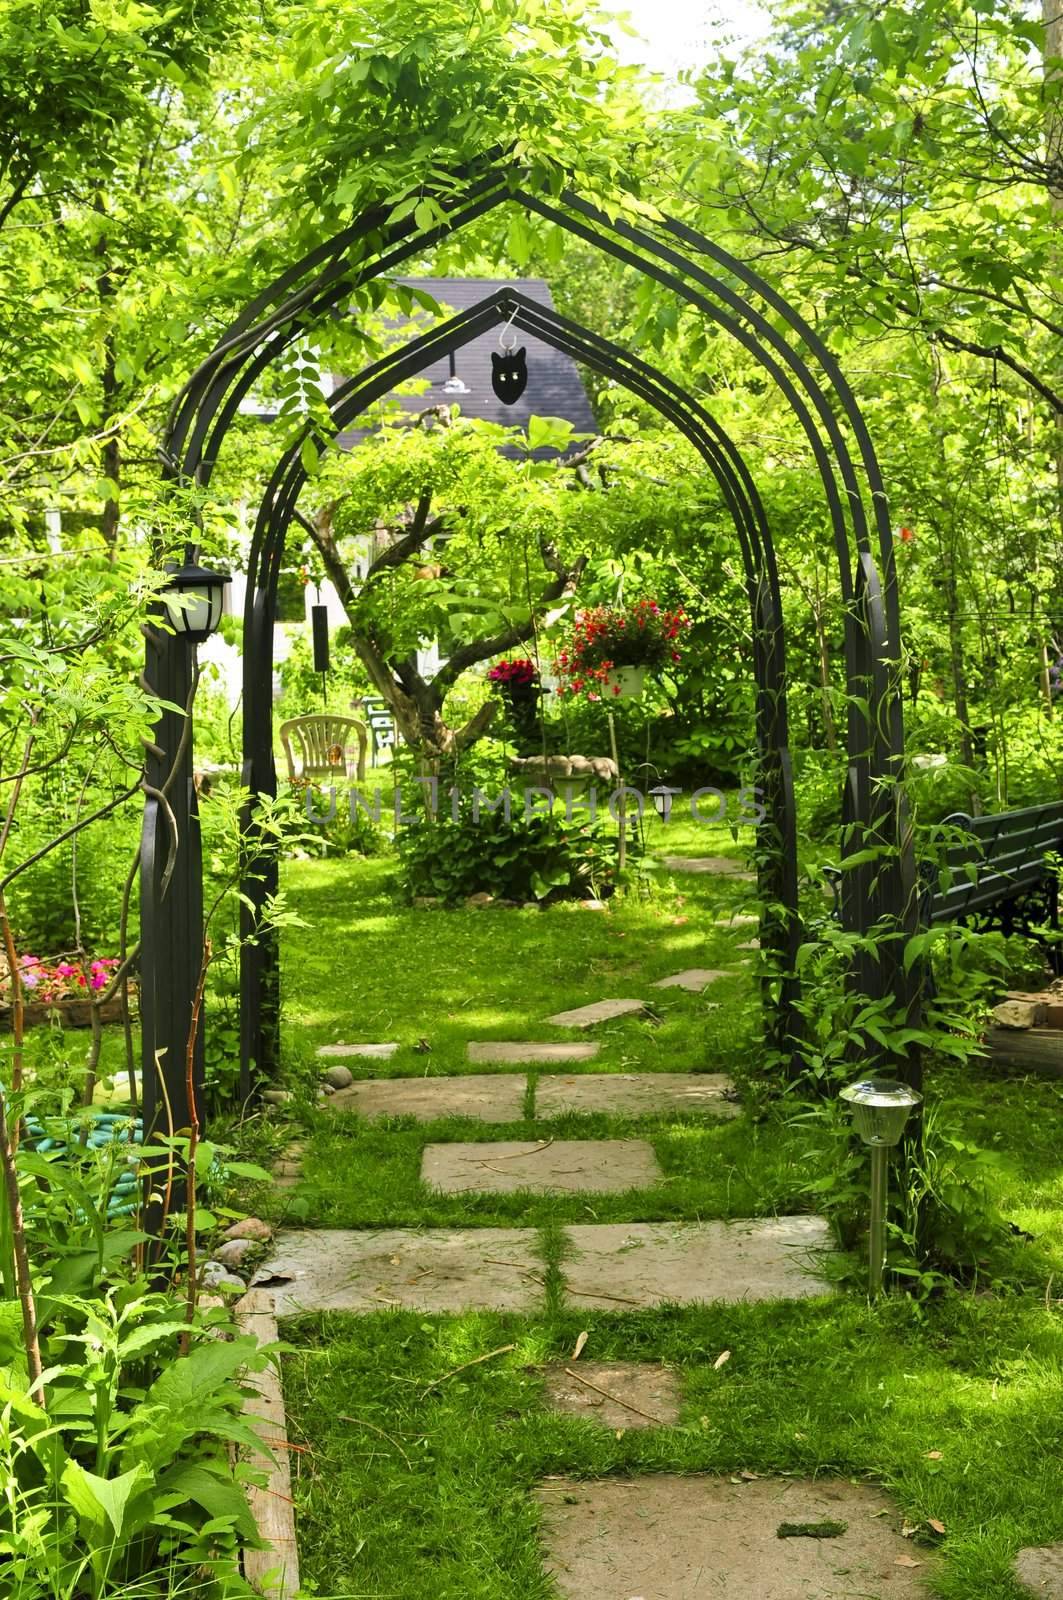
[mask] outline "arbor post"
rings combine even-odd
[[[141,911],[140,998],[142,1046],[144,1141],[189,1130],[194,1102],[200,1127],[204,1116],[204,1046],[202,1026],[198,1029],[193,1058],[193,1097],[188,1094],[186,1058],[195,994],[203,956],[203,906],[201,838],[193,771],[192,704],[197,676],[194,643],[150,623],[144,630],[147,642],[144,687],[168,704],[155,728],[155,744],[147,750],[145,777],[146,800],[141,843],[140,905]],[[158,1161],[151,1163],[145,1229],[154,1236],[161,1232],[167,1213],[184,1209],[184,1180],[169,1185],[169,1206],[165,1208]]]

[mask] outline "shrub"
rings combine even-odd
[[[437,897],[451,905],[477,892],[515,901],[602,897],[612,892],[616,881],[616,824],[574,818],[571,822],[557,813],[506,817],[501,809],[493,813],[483,809],[475,821],[471,811],[455,822],[452,817],[405,828],[396,836],[406,892],[411,896]]]

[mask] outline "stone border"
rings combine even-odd
[[[301,1586],[283,1392],[279,1366],[272,1363],[261,1373],[248,1375],[247,1382],[256,1391],[245,1400],[243,1411],[272,1453],[272,1457],[264,1450],[251,1460],[267,1469],[268,1479],[264,1487],[247,1486],[248,1505],[267,1549],[244,1549],[242,1559],[245,1580],[269,1600],[295,1600]],[[272,1293],[263,1289],[250,1289],[236,1305],[235,1314],[240,1331],[254,1335],[260,1345],[276,1344],[280,1338]]]

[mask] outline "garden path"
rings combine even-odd
[[[432,1058],[431,1019],[416,1019],[429,1036],[414,1045],[425,1057],[417,1077],[403,1064],[403,1044],[318,1044],[321,1062],[351,1062],[350,1083],[332,1067],[327,1113],[331,1159],[372,1137],[384,1166],[419,1153],[416,1181],[409,1184],[411,1225],[283,1229],[254,1282],[272,1293],[278,1317],[316,1313],[506,1314],[526,1319],[640,1311],[651,1316],[666,1307],[798,1302],[830,1294],[828,1226],[813,1215],[703,1216],[698,1203],[660,1204],[676,1181],[658,1159],[662,1126],[684,1137],[742,1123],[744,1112],[730,1072],[674,1069],[668,1057],[641,1065],[655,1028],[667,1026],[675,1006],[703,1019],[720,1005],[703,997],[711,987],[730,994],[748,964],[737,952],[757,945],[734,937],[758,920],[733,906],[714,936],[724,944],[721,966],[630,969],[624,998],[594,998],[594,973],[586,974],[582,1003],[539,1016],[539,1028],[555,1037],[475,1038],[476,1017],[441,1072]],[[707,1593],[754,1593],[767,1599],[922,1594],[889,1506],[870,1490],[785,1479],[729,1480],[703,1475],[679,1479],[632,1477],[573,1485],[549,1478],[539,1486],[544,1562],[566,1600],[686,1599],[704,1579]],[[616,1433],[672,1428],[682,1412],[681,1389],[667,1368],[640,1361],[579,1362],[580,1345],[568,1362],[544,1368],[541,1404]],[[611,1220],[580,1220],[564,1210],[536,1226],[535,1205],[571,1205],[582,1197],[592,1218],[602,1204],[620,1207]],[[818,1527],[785,1542],[775,1536],[784,1518]],[[718,869],[718,858],[693,858],[689,867],[703,881]],[[354,1204],[329,1171],[334,1213]],[[595,916],[600,944],[626,933]],[[320,1163],[307,1169],[307,1193],[323,1181]],[[559,1040],[560,1029],[599,1034],[595,1039]],[[288,1165],[285,1180],[299,1185],[303,1171]],[[632,1050],[631,1028],[641,1029],[642,1050]],[[432,1130],[411,1144],[410,1125]],[[520,1225],[491,1226],[498,1215]]]

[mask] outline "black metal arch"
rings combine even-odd
[[[243,398],[264,370],[324,318],[443,238],[508,202],[563,227],[685,301],[748,350],[784,396],[804,432],[823,485],[845,609],[845,663],[849,696],[843,858],[858,857],[843,877],[843,918],[848,928],[862,933],[884,919],[900,933],[915,926],[914,859],[898,784],[903,758],[903,727],[897,681],[899,618],[888,507],[874,449],[854,397],[831,354],[806,321],[751,268],[684,224],[664,218],[639,226],[566,190],[556,199],[521,186],[523,175],[495,158],[457,172],[444,223],[422,232],[411,217],[392,224],[378,207],[292,266],[247,307],[176,399],[163,444],[164,473],[178,482],[206,485]],[[371,364],[329,403],[336,429],[401,381],[504,317],[626,385],[684,433],[712,471],[734,521],[743,557],[756,641],[757,718],[771,816],[758,850],[762,889],[779,912],[773,943],[790,974],[797,940],[796,834],[787,732],[781,604],[771,535],[752,477],[731,439],[695,397],[635,356],[509,290]],[[142,959],[146,1103],[150,1122],[157,1053],[171,1055],[185,1037],[194,979],[176,949],[201,914],[194,796],[187,759],[166,810],[150,792],[145,811],[142,884],[145,934]],[[284,540],[305,476],[297,452],[288,451],[270,479],[256,525],[250,561],[245,627],[245,785],[258,794],[275,793],[269,694],[272,613]],[[275,977],[269,945],[246,944],[242,1022],[245,1089],[249,1064],[269,1061]],[[914,1010],[917,981],[887,944],[885,956],[859,963],[855,978],[872,998],[894,991]],[[148,643],[148,679],[165,698],[182,704],[188,673],[164,634],[153,634]],[[180,723],[171,712],[159,723],[159,755],[149,758],[148,785],[157,789],[180,742]],[[185,870],[163,895],[160,841],[166,823],[187,841]],[[253,902],[272,888],[274,866],[248,861]],[[163,1062],[166,1082],[184,1103],[175,1067]],[[796,991],[792,979],[782,986],[786,1013]],[[244,932],[254,934],[254,912],[246,910]]]

